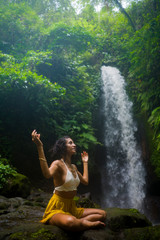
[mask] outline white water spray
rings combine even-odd
[[[103,101],[104,115],[105,119],[104,128],[104,141],[106,148],[107,153],[106,156],[106,165],[103,171],[103,189],[105,189],[103,193],[104,195],[103,197],[105,206],[108,207],[136,208],[137,209],[142,210],[142,206],[145,195],[145,171],[142,160],[141,155],[141,150],[138,148],[137,143],[135,136],[137,129],[132,117],[132,104],[129,100],[125,90],[125,83],[124,79],[120,74],[119,70],[115,68],[103,66],[101,69],[102,73]]]

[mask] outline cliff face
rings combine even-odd
[[[65,231],[55,226],[44,225],[39,222],[42,216],[48,201],[52,195],[41,191],[35,191],[26,199],[19,197],[12,198],[0,197],[0,229],[0,240],[33,240],[37,239],[46,240],[101,240],[137,240],[142,239],[159,240],[160,232],[160,225],[152,226],[151,222],[142,214],[135,209],[128,209],[110,208],[106,209],[107,213],[106,227],[102,228],[89,230],[82,232],[71,232]],[[93,203],[87,199],[79,202],[86,205],[91,204],[92,207],[94,207]]]

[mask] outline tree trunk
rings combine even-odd
[[[122,6],[120,2],[118,0],[114,0],[115,4],[117,5],[121,12],[122,13],[127,17],[128,21],[133,29],[135,32],[136,30],[135,26],[130,16],[129,15]]]

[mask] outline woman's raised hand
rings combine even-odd
[[[39,146],[43,145],[40,139],[40,134],[38,134],[36,130],[33,130],[33,131],[31,135],[32,137],[32,141],[38,146]]]
[[[89,157],[87,152],[83,151],[83,153],[81,153],[82,161],[84,163],[88,163],[88,161]]]

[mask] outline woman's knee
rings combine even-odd
[[[101,219],[104,221],[105,220],[107,216],[107,212],[105,210],[99,209],[99,214],[101,215]]]
[[[102,216],[104,220],[105,220],[107,216],[107,212],[104,210],[102,210]]]
[[[69,215],[65,215],[57,214],[56,215],[52,217],[49,221],[50,226],[51,225],[54,225],[65,228],[66,229],[70,229],[74,228],[77,219],[73,216]]]
[[[65,221],[66,226],[70,227],[68,228],[73,228],[75,224],[76,220],[77,219],[73,216],[67,216],[66,220]]]

